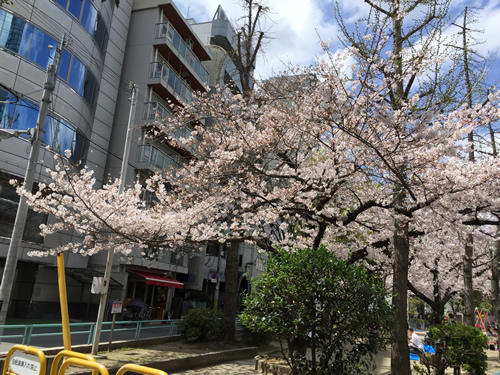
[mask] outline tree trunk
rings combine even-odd
[[[500,272],[499,268],[500,252],[500,239],[496,239],[494,243],[493,258],[492,256],[491,269],[492,275],[491,284],[492,304],[492,308],[493,316],[495,320],[497,326],[498,326],[500,317],[500,293],[499,282]],[[500,359],[500,350],[499,352],[499,361]]]
[[[239,248],[240,242],[233,242],[228,244],[226,261],[225,276],[224,301],[224,306],[223,311],[226,322],[225,341],[228,342],[232,342],[236,341],[235,334],[236,332],[235,327],[236,311],[238,291],[237,292],[238,276],[238,270]]]
[[[394,342],[392,347],[391,362],[391,370],[392,374],[405,375],[411,375],[407,333],[408,324],[407,319],[407,293],[408,273],[409,251],[410,246],[408,232],[408,223],[402,222],[399,218],[395,218],[394,247],[393,284],[393,296],[392,301],[393,305],[396,309],[395,322]],[[403,27],[402,18],[396,17],[393,13],[392,17],[393,25],[393,37],[395,60],[394,72],[398,77],[402,77],[403,69],[403,59],[402,55],[403,45]],[[399,109],[404,95],[404,90],[403,83],[400,79],[396,82],[395,93],[395,100],[392,105],[395,110]],[[403,186],[395,187],[396,205],[402,205],[404,197]],[[401,9],[400,0],[392,0],[392,12]],[[399,167],[404,171],[405,165]]]
[[[464,318],[464,324],[472,326],[476,325],[475,324],[474,304],[473,283],[472,270],[473,248],[473,238],[472,234],[468,234],[466,238],[465,250],[464,259],[464,290],[463,292],[464,296],[463,300],[464,308],[463,314]]]
[[[401,375],[411,375],[407,334],[407,293],[408,271],[409,249],[408,224],[396,219],[395,224],[394,242],[393,291],[392,303],[396,307],[395,322],[394,342],[392,347],[391,364],[391,373]]]
[[[468,234],[466,238],[464,261],[464,324],[472,326],[475,326],[473,283],[472,264],[474,253],[474,244],[472,234]],[[464,10],[464,16],[462,29],[464,60],[464,69],[467,92],[467,102],[470,108],[472,108],[472,86],[470,76],[468,55],[467,26],[467,19],[468,7],[466,6]],[[474,162],[475,157],[474,152],[474,138],[472,132],[468,134],[468,140],[471,144],[471,150],[469,153],[469,161]]]

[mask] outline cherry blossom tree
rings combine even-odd
[[[368,0],[364,0],[371,8],[369,16],[359,21],[355,31],[351,32],[345,25],[338,7],[335,12],[343,33],[342,41],[346,47],[353,46],[359,50],[359,60],[378,63],[383,61],[382,55],[372,53],[384,39],[388,38],[392,44],[391,52],[395,57],[395,63],[391,66],[381,63],[378,75],[381,80],[389,80],[394,82],[394,88],[384,100],[390,103],[395,111],[415,93],[419,93],[421,100],[413,110],[441,112],[453,111],[470,96],[470,91],[463,96],[463,90],[457,90],[457,84],[460,80],[464,69],[453,60],[449,60],[443,65],[442,60],[434,66],[428,66],[424,74],[414,70],[414,66],[426,61],[431,54],[439,60],[439,56],[445,58],[455,52],[442,50],[443,46],[451,46],[442,38],[449,1],[409,1],[393,0],[379,3]],[[394,244],[394,303],[400,307],[396,319],[397,338],[393,349],[392,368],[399,373],[409,373],[407,346],[405,334],[406,318],[406,288],[408,257],[411,243],[409,233],[408,221],[395,219]],[[411,164],[402,163],[397,166],[401,182],[413,174]],[[408,187],[402,182],[399,193],[402,201],[409,192]],[[468,265],[472,266],[471,241],[466,245]],[[408,130],[407,126],[401,122],[400,134],[405,134]],[[416,74],[408,74],[406,80],[397,79],[411,70]],[[468,285],[471,290],[471,278],[467,277]],[[472,275],[471,267],[465,274]],[[405,202],[400,202],[401,207],[405,206]]]
[[[499,119],[498,95],[492,92],[486,105],[472,108],[466,106],[447,112],[435,110],[427,96],[405,88],[404,84],[426,77],[427,72],[443,61],[425,50],[419,51],[412,65],[394,74],[404,57],[414,53],[411,48],[387,54],[388,36],[380,35],[373,47],[370,60],[359,48],[351,48],[344,54],[327,54],[327,59],[305,69],[297,68],[262,85],[260,89],[250,95],[236,95],[223,88],[195,98],[193,104],[180,109],[170,118],[156,125],[158,135],[167,134],[188,122],[196,126],[191,138],[183,140],[195,149],[195,158],[181,169],[163,171],[150,178],[144,187],[137,185],[118,195],[117,182],[113,182],[98,190],[93,189],[91,172],[85,169],[75,176],[62,167],[52,174],[54,181],[34,195],[21,191],[35,209],[51,213],[61,221],[43,228],[44,235],[71,228],[82,234],[84,241],[61,246],[57,251],[73,250],[89,254],[109,246],[126,252],[135,244],[141,247],[166,247],[189,243],[253,241],[263,249],[272,250],[273,246],[318,248],[322,243],[343,258],[354,260],[363,258],[369,266],[398,265],[391,274],[396,292],[403,290],[404,305],[396,298],[393,303],[404,312],[404,335],[406,331],[406,288],[411,231],[433,233],[442,222],[434,218],[444,214],[463,219],[463,210],[483,198],[496,208],[499,202],[487,193],[497,189],[494,182],[500,175],[499,163],[489,159],[478,161],[473,168],[461,156],[468,152],[469,144],[462,141],[471,131]],[[409,368],[406,340],[399,347],[399,369]],[[140,200],[144,189],[155,195],[155,205],[147,206]],[[437,242],[429,237],[424,244],[436,252]],[[394,96],[403,83],[404,95],[395,101]],[[352,59],[357,62],[346,70],[346,62]]]

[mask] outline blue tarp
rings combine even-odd
[[[436,352],[435,348],[433,346],[429,345],[424,345],[424,352],[427,353],[435,354]],[[410,360],[414,360],[417,361],[420,359],[418,354],[410,353]]]
[[[432,353],[435,354],[436,352],[435,348],[433,346],[429,345],[424,345],[424,352],[428,353]]]

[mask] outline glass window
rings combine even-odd
[[[5,47],[27,58],[28,56],[34,29],[33,26],[28,24],[24,21],[16,17],[12,17],[11,21],[11,25],[8,38]]]
[[[69,4],[68,8],[69,12],[79,20],[81,12],[83,0],[69,0]]]
[[[16,103],[16,99],[13,95],[6,91],[0,89],[0,128],[8,129],[11,128],[11,125],[13,114],[15,108],[15,104],[7,103],[10,102]]]
[[[66,9],[67,4],[67,0],[56,0],[56,1],[59,5],[65,9]]]
[[[7,19],[7,18],[10,14],[0,9],[0,46],[4,47],[8,38],[11,20]]]
[[[36,106],[29,102],[24,102],[20,101],[15,110],[12,123],[12,129],[27,130],[25,129],[36,127],[37,120],[39,111]]]
[[[92,4],[90,0],[85,0],[83,11],[81,19],[81,23],[86,30],[92,35],[94,35],[95,30],[96,26],[97,15],[97,11],[93,4]]]
[[[53,57],[55,53],[55,49],[57,45],[56,41],[38,29],[34,29],[34,35],[33,40],[29,55],[29,59],[45,68],[53,61]],[[47,46],[51,45],[55,48],[51,50]]]
[[[83,86],[84,86],[86,67],[74,56],[73,56],[69,75],[68,82],[71,87],[77,91],[81,96],[83,93]]]
[[[60,119],[53,116],[48,116],[46,122],[42,139],[44,143],[50,146],[57,152],[62,153],[67,149],[71,150],[73,154],[71,160],[76,162],[83,158],[88,149],[89,142],[82,134],[78,133],[74,127],[68,123]],[[4,128],[25,130],[36,126],[39,109],[35,104],[25,100],[20,100],[17,105],[15,101],[12,103],[0,103],[0,126]],[[0,90],[0,101],[13,101],[12,95],[4,90]],[[2,190],[0,190],[0,199],[2,196]]]
[[[97,83],[95,78],[92,73],[88,70],[87,69],[86,76],[83,88],[83,96],[89,104],[92,108],[93,107],[96,94],[97,90]]]
[[[43,142],[52,147],[52,149],[61,154],[63,154],[65,150],[69,150],[73,153],[75,138],[76,133],[74,129],[66,124],[61,120],[52,117],[48,117],[45,129],[43,136]]]
[[[89,141],[80,133],[77,131],[75,135],[75,144],[73,148],[73,152],[70,158],[73,162],[77,162],[80,161],[82,166],[83,166],[89,145]]]
[[[61,58],[59,64],[59,69],[58,76],[62,79],[66,81],[67,81],[68,77],[69,66],[71,59],[71,55],[67,50],[63,49],[61,56]]]
[[[22,179],[4,172],[0,172],[0,237],[11,237],[18,206],[19,198],[14,188],[10,185],[9,180],[12,179],[22,180]],[[39,224],[46,224],[48,216],[45,214],[37,213],[30,209],[28,209],[27,218],[23,236],[23,240],[34,243],[43,243],[43,238],[40,234]],[[37,188],[35,183],[34,191]]]
[[[94,34],[94,38],[101,51],[101,52],[105,52],[106,48],[108,37],[108,32],[104,22],[99,13],[97,16],[96,25],[96,29]]]
[[[20,198],[16,191],[16,188],[9,183],[10,179],[14,178],[13,176],[9,174],[4,172],[0,172],[0,198],[6,199],[14,202],[18,202]],[[17,178],[18,181],[22,182],[23,178]]]

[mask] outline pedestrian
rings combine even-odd
[[[183,318],[187,315],[189,311],[195,308],[195,307],[193,303],[193,299],[190,295],[183,303],[181,313],[181,318]]]
[[[409,341],[409,349],[410,353],[416,354],[419,355],[424,353],[424,348],[423,343],[419,336],[416,334],[412,328],[407,328],[407,333]]]

